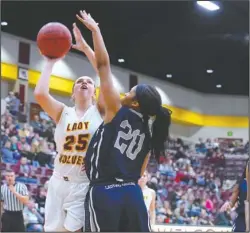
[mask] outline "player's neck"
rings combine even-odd
[[[78,101],[80,102],[75,102],[75,109],[77,114],[80,115],[84,114],[88,109],[89,107],[93,105],[92,101]]]

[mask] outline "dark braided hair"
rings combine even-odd
[[[154,122],[152,126],[151,149],[152,154],[154,155],[157,161],[159,161],[160,155],[165,153],[164,143],[168,139],[169,133],[169,129],[171,122],[171,111],[168,109],[162,107],[162,102],[161,97],[159,93],[155,87],[145,84],[141,84],[136,87],[136,100],[138,101],[139,105],[140,112],[142,113],[146,127],[148,127],[148,121],[150,116],[155,116]]]

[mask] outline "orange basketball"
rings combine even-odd
[[[59,58],[65,56],[69,51],[71,47],[72,43],[72,37],[70,32],[68,28],[64,25],[60,23],[56,22],[52,22],[43,26],[38,33],[37,38],[37,43],[40,51],[42,55],[43,55],[50,58]]]

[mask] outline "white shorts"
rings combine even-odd
[[[89,184],[88,182],[80,183],[75,183],[58,178],[53,175],[49,180],[48,189],[45,206],[45,223],[44,228],[45,232],[62,231],[67,231],[74,232],[80,229],[84,226],[85,216],[84,205],[86,194],[88,190]]]

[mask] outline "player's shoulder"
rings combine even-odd
[[[61,115],[61,117],[64,117],[65,115],[69,115],[73,113],[74,113],[75,109],[74,107],[68,106],[64,104],[63,107]]]
[[[133,109],[123,106],[119,111],[118,114],[119,115],[128,117],[140,119],[143,119],[143,115],[142,114],[138,112]]]
[[[148,191],[153,195],[156,195],[156,193],[154,189],[147,187]]]

